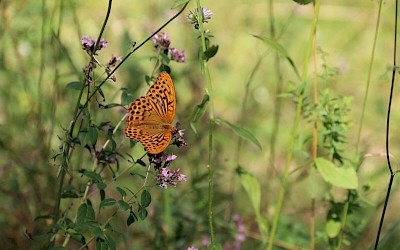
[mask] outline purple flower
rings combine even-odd
[[[83,47],[83,50],[89,51],[87,52],[93,51],[94,46],[96,42],[95,40],[91,38],[84,35],[81,40],[81,43]],[[99,41],[98,47],[97,45],[97,50],[101,50],[103,48],[107,47],[108,42],[103,38]]]
[[[188,250],[199,250],[195,247],[191,246],[186,249]]]
[[[173,134],[173,138],[175,138],[174,142],[172,144],[176,145],[178,147],[187,146],[187,144],[183,137],[184,135],[184,130],[176,130],[171,134]],[[178,121],[176,124],[176,128],[178,128],[180,125]]]
[[[122,60],[122,56],[118,57],[116,57],[112,54],[111,58],[108,63],[108,66],[111,67],[115,67],[117,62],[121,62]]]
[[[169,52],[171,56],[171,59],[177,62],[183,63],[185,62],[185,58],[184,51],[180,52],[177,49],[173,48],[169,48]]]
[[[108,42],[103,38],[101,38],[99,42],[97,50],[98,49],[99,50],[103,48],[106,48],[108,44]]]
[[[165,167],[160,170],[159,171],[156,176],[156,181],[159,186],[165,189],[167,188],[167,187],[172,185],[172,186],[176,187],[177,183],[178,182],[185,181],[187,180],[187,176],[180,173],[180,169],[175,170],[171,170],[169,167]]]
[[[160,32],[152,37],[152,40],[154,44],[155,48],[159,48],[163,50],[166,49],[168,49],[171,42],[169,39],[168,34],[163,32]]]

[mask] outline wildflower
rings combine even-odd
[[[160,49],[165,50],[163,49],[168,49],[171,42],[167,33],[161,32],[155,35],[151,38],[153,42],[156,49]]]
[[[178,147],[187,146],[187,144],[183,137],[184,135],[184,130],[178,130],[180,124],[178,121],[175,126],[177,128],[176,130],[172,132],[173,138],[175,138],[174,142],[172,144],[176,145]]]
[[[234,245],[234,249],[240,249],[240,244],[246,240],[246,236],[245,234],[246,228],[244,223],[242,219],[239,214],[238,215],[237,213],[233,215],[232,218],[235,224],[237,232],[236,230],[236,232]]]
[[[121,62],[122,60],[122,56],[118,57],[116,57],[112,54],[110,61],[108,62],[108,66],[111,67],[115,67],[117,62]]]
[[[199,24],[199,20],[198,9],[193,9],[195,10],[190,10],[186,15],[186,19],[190,24],[194,24],[196,29],[198,29]],[[210,20],[213,13],[209,10],[203,7],[201,7],[202,21],[204,23],[208,23],[209,19]]]
[[[175,48],[171,48],[170,47],[169,52],[171,56],[171,59],[178,62],[183,63],[185,62],[185,58],[184,51],[180,52],[176,49]]]
[[[93,50],[96,43],[97,42],[93,39],[84,35],[81,40],[81,44],[82,44],[84,50],[89,52]],[[99,42],[97,46],[97,50],[101,50],[103,48],[107,47],[108,43],[103,37]]]
[[[167,187],[172,185],[172,186],[176,187],[177,183],[178,182],[185,181],[187,180],[187,176],[180,173],[180,169],[174,170],[172,170],[168,167],[163,167],[165,168],[160,169],[156,176],[156,181],[159,186],[165,189],[167,188]]]
[[[186,249],[188,250],[199,250],[195,247],[191,246]]]

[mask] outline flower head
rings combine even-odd
[[[173,185],[172,186],[176,187],[177,183],[178,182],[185,181],[187,180],[187,176],[180,173],[180,169],[174,170],[173,170],[168,167],[163,167],[165,168],[160,169],[158,173],[157,172],[156,180],[157,184],[161,187],[165,189],[169,186]]]
[[[81,43],[83,47],[83,51],[84,50],[88,52],[94,51],[93,50],[96,43],[96,41],[90,37],[88,37],[85,35],[84,35],[81,40]],[[97,50],[101,50],[103,48],[107,47],[108,43],[103,37],[99,42],[97,46]]]
[[[171,42],[169,38],[168,33],[161,32],[155,35],[151,38],[153,42],[156,49],[160,49],[165,50],[163,49],[168,49]]]
[[[183,136],[184,136],[184,131],[186,130],[179,130],[180,123],[178,122],[177,122],[175,127],[177,128],[172,134],[175,139],[173,143],[172,144],[176,145],[178,147],[187,146],[187,144]]]
[[[186,18],[187,22],[188,22],[195,25],[196,29],[197,29],[199,24],[200,18],[199,19],[198,9],[193,9],[195,10],[191,10],[186,14]],[[203,7],[201,7],[202,21],[204,23],[208,23],[209,19],[210,20],[213,13],[209,10]]]
[[[181,52],[174,48],[169,48],[169,52],[171,56],[171,59],[177,62],[183,63],[185,62],[185,58],[184,51]]]

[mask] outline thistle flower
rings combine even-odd
[[[199,21],[199,18],[198,9],[193,9],[195,10],[190,10],[186,15],[186,19],[190,24],[194,24],[196,29],[198,29],[200,19]],[[202,21],[204,23],[208,23],[209,19],[210,20],[213,13],[209,10],[203,7],[201,7]]]

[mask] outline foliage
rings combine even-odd
[[[384,200],[389,174],[392,179],[397,171],[387,174],[384,139],[387,93],[389,89],[383,79],[388,62],[387,56],[395,46],[389,45],[393,36],[392,13],[381,16],[386,28],[372,27],[370,21],[382,7],[373,1],[336,2],[334,6],[318,1],[253,1],[247,3],[191,0],[128,3],[123,1],[109,1],[108,5],[95,1],[17,1],[0,1],[0,89],[0,102],[4,110],[0,116],[1,192],[0,241],[4,249],[247,249],[255,248],[310,249],[364,249],[374,247],[382,204],[387,204],[380,247],[387,248],[397,243],[398,226],[396,205]],[[165,153],[155,155],[145,152],[141,143],[125,138],[126,116],[129,105],[148,90],[162,70],[169,72],[175,85],[177,105],[175,118],[177,129]],[[396,123],[391,122],[390,143],[395,144],[399,141]],[[369,57],[374,28],[379,37]],[[394,3],[388,1],[383,7],[388,14],[394,8]],[[395,161],[398,149],[393,147],[387,157]],[[398,121],[397,109],[392,109],[392,120]],[[394,184],[391,196],[398,194],[398,186]],[[365,79],[372,84],[364,87]]]

